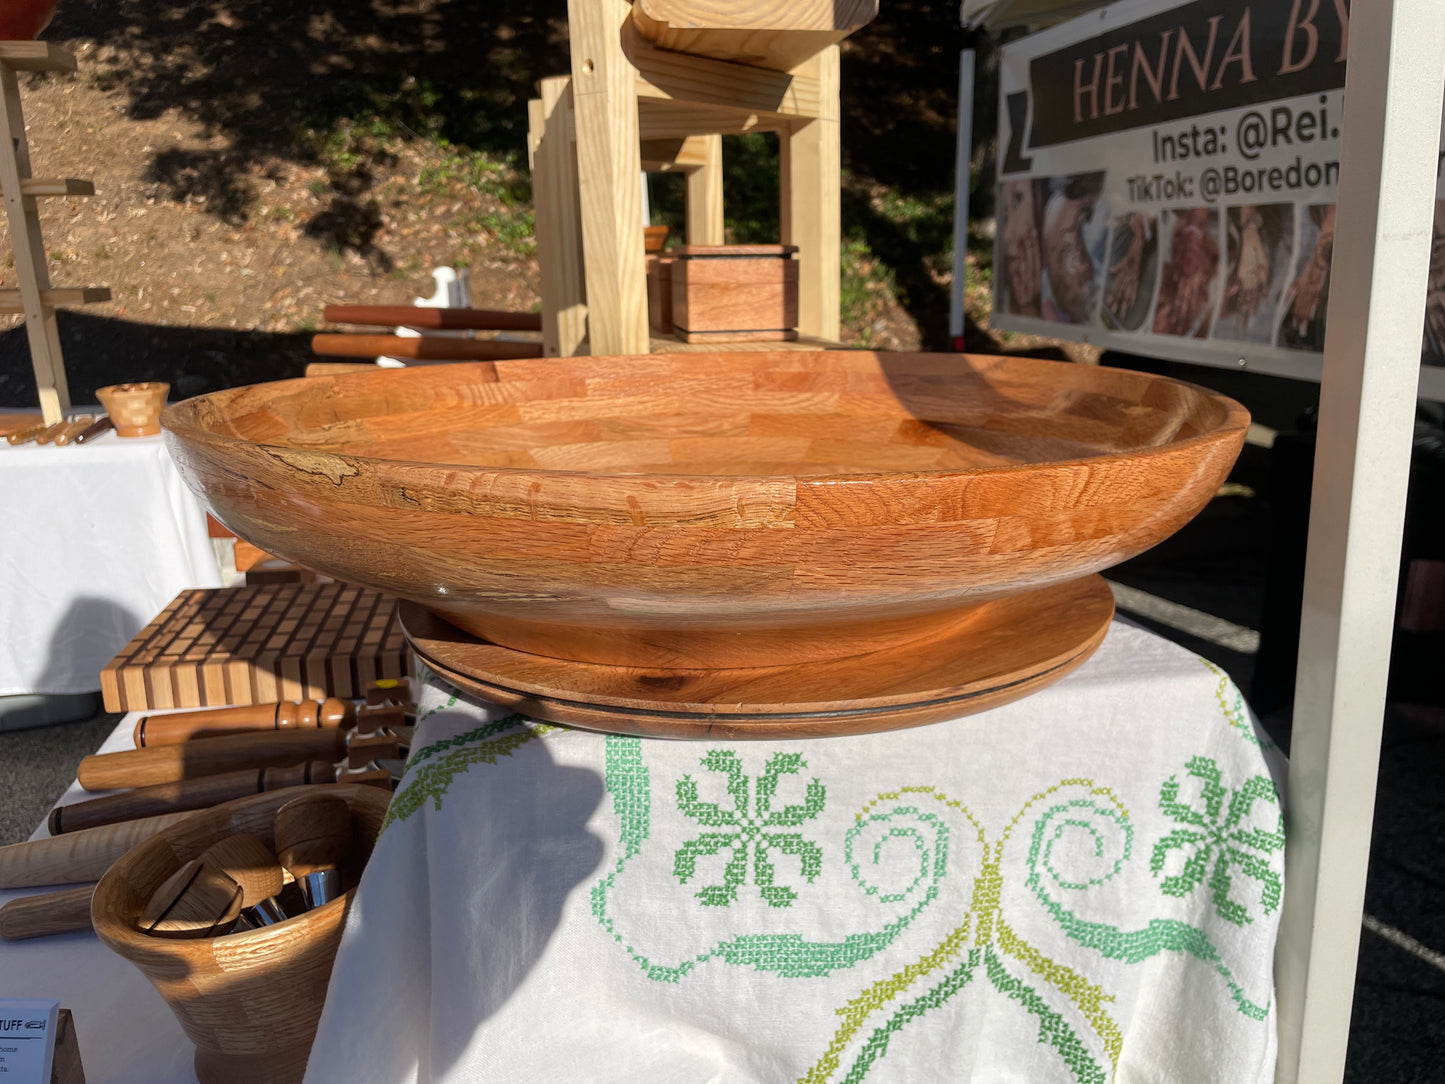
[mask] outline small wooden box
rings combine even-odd
[[[758,245],[754,246],[684,246],[676,251],[671,270],[673,329],[684,342],[794,341],[798,316],[798,268],[793,256],[796,245]]]

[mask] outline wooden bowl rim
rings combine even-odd
[[[114,905],[113,897],[120,891],[117,886],[131,866],[156,854],[176,855],[170,843],[195,825],[197,819],[220,820],[233,809],[265,805],[276,796],[284,795],[286,801],[301,795],[303,789],[293,787],[249,796],[201,810],[161,830],[117,859],[99,880],[92,895],[91,919],[96,935],[114,951],[133,962],[151,964],[194,960],[215,941],[238,945],[243,938],[259,945],[280,937],[294,944],[293,934],[299,927],[320,924],[332,925],[339,920],[338,912],[349,906],[357,890],[355,886],[342,895],[321,906],[293,916],[282,923],[200,939],[156,937],[125,921],[125,917],[138,918],[138,909],[133,917]],[[391,797],[376,787],[359,784],[331,784],[347,790],[334,792],[351,803],[354,798],[366,804],[382,799],[378,812],[383,818]]]
[[[1224,417],[1216,427],[1191,437],[1169,440],[1161,444],[1109,452],[1094,456],[959,468],[806,474],[700,474],[606,470],[590,471],[536,467],[515,467],[398,459],[256,441],[207,429],[192,420],[203,401],[312,381],[337,381],[349,376],[374,376],[370,372],[293,378],[209,392],[166,407],[159,419],[166,436],[209,446],[215,449],[246,448],[292,456],[323,457],[375,471],[456,471],[538,478],[591,478],[611,480],[646,480],[663,483],[695,483],[700,477],[736,485],[805,481],[810,485],[889,479],[960,479],[982,475],[1099,464],[1123,456],[1152,458],[1224,439],[1247,430],[1251,419],[1248,409],[1234,399],[1206,387],[1168,376],[1108,366],[1089,366],[1096,369],[1184,387],[1223,407]],[[1077,363],[1017,355],[957,354],[920,352],[847,351],[877,357],[942,356],[994,359],[1044,367],[1079,367]],[[427,366],[425,372],[434,375],[450,370],[496,369],[498,362],[483,361]],[[542,362],[570,361],[582,364],[623,361],[634,355],[604,355],[535,359]],[[651,359],[697,363],[705,354],[662,353],[639,356]],[[791,351],[778,353],[789,358],[829,354],[833,351]],[[528,364],[528,360],[501,363],[513,367]],[[381,373],[397,373],[405,370],[377,370]]]

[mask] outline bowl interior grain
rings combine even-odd
[[[953,355],[777,352],[765,353],[531,360],[340,375],[327,382],[293,382],[236,389],[170,408],[166,422],[276,447],[323,451],[349,457],[470,467],[631,474],[781,477],[965,470],[1076,460],[1160,446],[1209,433],[1225,422],[1234,403],[1199,388],[1141,373],[1028,359]]]

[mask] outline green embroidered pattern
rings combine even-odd
[[[981,962],[990,985],[1038,1018],[1040,1040],[1055,1048],[1081,1082],[1108,1079],[1073,1029],[1029,984],[1009,973],[998,950],[1020,962],[1066,996],[1100,1036],[1111,1063],[1117,1062],[1123,1035],[1101,1005],[1114,1000],[1070,968],[1049,959],[1014,932],[1001,916],[1003,850],[1014,827],[1032,804],[1070,785],[1090,786],[1092,795],[1107,797],[1125,817],[1112,793],[1085,780],[1066,780],[1029,802],[994,845],[988,845],[982,828],[962,804],[929,787],[912,787],[879,796],[859,814],[863,819],[875,803],[910,794],[966,816],[984,847],[984,863],[974,882],[970,906],[959,925],[922,958],[872,985],[836,1013],[843,1019],[823,1057],[800,1079],[800,1084],[823,1084],[841,1068],[844,1055],[872,1014],[899,1000],[928,976],[948,969],[933,986],[895,1009],[858,1048],[843,1081],[859,1081],[886,1052],[891,1037],[912,1022],[947,1002],[972,980]],[[1114,875],[1127,855],[1127,849],[1093,877],[1072,875],[1074,883],[1102,883]],[[1080,815],[1073,816],[1072,824],[1094,831]]]
[[[910,909],[875,930],[848,935],[837,941],[810,941],[797,934],[743,934],[722,940],[691,958],[671,963],[656,962],[630,944],[617,928],[611,898],[616,885],[649,838],[651,827],[651,782],[639,738],[611,735],[606,738],[605,784],[620,824],[620,854],[613,868],[590,890],[593,916],[652,981],[678,983],[697,966],[715,960],[791,978],[817,978],[857,965],[888,946],[936,898],[948,863],[948,831],[937,818],[904,824],[908,811],[899,808],[853,824],[844,843],[850,855],[859,850],[858,835],[885,829],[895,838],[908,839],[918,860],[918,872],[906,893],[886,893],[868,883],[856,868],[849,869],[859,887],[869,899],[896,898]],[[779,814],[800,823],[807,815],[808,799],[802,807],[788,806]],[[778,777],[790,761],[774,758],[768,763]],[[823,797],[820,786],[815,800],[820,810]],[[774,791],[768,791],[769,810]]]
[[[1219,679],[1215,692],[1215,697],[1227,721],[1251,744],[1266,750],[1277,748],[1267,735],[1257,731],[1250,718],[1241,693],[1225,672],[1206,659],[1199,658],[1199,662]]]
[[[1221,783],[1221,770],[1213,760],[1201,756],[1190,759],[1186,775],[1202,782],[1202,811],[1179,801],[1180,780],[1173,775],[1161,786],[1160,810],[1184,826],[1168,834],[1155,845],[1149,866],[1156,878],[1164,868],[1171,850],[1189,851],[1181,872],[1162,878],[1160,890],[1174,897],[1186,897],[1204,881],[1211,858],[1215,861],[1209,883],[1215,908],[1222,918],[1239,926],[1253,921],[1246,907],[1228,897],[1232,886],[1231,867],[1261,883],[1261,903],[1266,915],[1278,908],[1282,893],[1282,879],[1269,865],[1269,856],[1282,851],[1285,843],[1282,812],[1277,814],[1275,831],[1240,828],[1257,800],[1279,807],[1279,799],[1271,780],[1260,775],[1249,779],[1231,795]]]
[[[514,713],[492,722],[484,724],[474,729],[453,737],[440,740],[413,752],[406,764],[408,770],[422,761],[448,749],[454,748],[504,732],[526,722],[526,717],[520,714]]]
[[[1039,1041],[1053,1048],[1079,1082],[1102,1082],[1112,1079],[1122,1048],[1122,1032],[1105,1008],[1114,999],[1074,970],[1049,958],[1019,935],[1002,915],[1003,866],[1011,837],[1037,807],[1044,807],[1033,822],[1026,862],[1026,885],[1070,939],[1111,959],[1135,964],[1165,951],[1184,952],[1212,965],[1227,984],[1239,1012],[1250,1019],[1265,1021],[1269,1007],[1250,1001],[1203,930],[1175,920],[1153,920],[1140,930],[1126,931],[1080,918],[1053,897],[1044,881],[1072,895],[1109,882],[1127,863],[1133,851],[1133,827],[1124,806],[1110,790],[1085,779],[1067,779],[1028,800],[994,844],[985,846],[985,862],[974,883],[971,903],[960,924],[923,957],[871,986],[836,1012],[843,1019],[823,1056],[800,1080],[800,1084],[822,1084],[843,1069],[845,1052],[855,1051],[842,1080],[859,1081],[886,1052],[890,1039],[910,1023],[946,1003],[973,980],[980,966],[991,987],[1037,1018]],[[1041,991],[1056,990],[1089,1025],[1108,1060],[1107,1067],[1096,1061],[1082,1037]],[[954,810],[965,812],[960,804],[930,787],[904,789]],[[855,1047],[869,1017],[892,1004],[897,1006]],[[1038,988],[1010,968],[1011,959],[1044,984]],[[923,979],[943,973],[921,994]],[[1084,792],[1066,798],[1069,788]]]
[[[728,906],[736,900],[739,887],[746,883],[750,862],[753,872],[753,883],[771,907],[790,907],[797,895],[792,889],[775,883],[775,871],[768,852],[773,851],[799,859],[802,876],[811,884],[822,870],[822,849],[796,832],[779,831],[817,817],[823,809],[826,791],[816,777],[807,784],[804,804],[771,809],[781,775],[796,775],[806,764],[798,753],[776,753],[770,758],[749,802],[749,782],[738,755],[728,750],[712,750],[702,758],[702,767],[727,775],[727,790],[735,808],[731,810],[700,800],[697,782],[687,775],[678,781],[676,791],[679,810],[709,830],[683,845],[674,855],[674,874],[684,885],[695,875],[698,856],[711,857],[725,849],[730,851],[722,885],[706,885],[694,895],[706,906]]]
[[[495,764],[499,757],[512,755],[518,748],[543,735],[563,728],[529,720],[522,716],[515,715],[493,723],[486,724],[422,751],[410,761],[403,787],[394,796],[380,829],[384,833],[392,823],[409,819],[430,798],[436,810],[440,810],[445,793],[456,776],[481,763]],[[439,760],[416,767],[420,760],[444,749],[458,747]],[[501,728],[508,731],[490,740],[482,740],[498,733]]]

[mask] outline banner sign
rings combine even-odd
[[[1347,0],[1127,0],[1002,47],[993,326],[1079,340],[1139,354],[1317,378],[1329,290],[1349,14]],[[1444,187],[1437,194],[1423,360],[1445,365],[1445,197]]]

